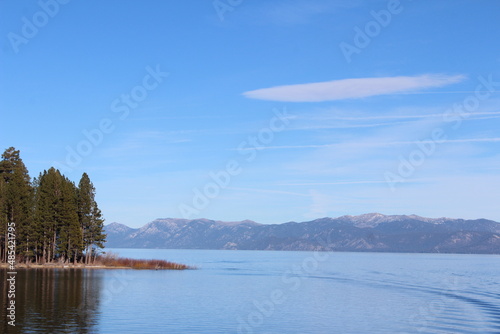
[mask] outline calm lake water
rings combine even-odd
[[[500,256],[424,254],[334,253],[260,251],[165,250],[113,249],[115,253],[128,257],[165,259],[197,266],[198,270],[176,271],[120,270],[19,270],[16,279],[16,328],[6,325],[6,270],[0,271],[3,289],[1,294],[2,316],[0,331],[10,333],[302,333],[500,333]]]

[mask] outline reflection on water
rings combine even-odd
[[[46,328],[52,328],[51,333],[94,333],[97,322],[97,315],[100,302],[100,292],[102,285],[102,273],[98,270],[64,269],[18,269],[16,277],[16,318],[15,327],[7,324],[4,311],[8,305],[6,289],[7,270],[0,269],[0,278],[2,289],[0,300],[2,310],[1,333],[46,333]]]

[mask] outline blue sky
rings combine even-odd
[[[0,148],[17,147],[33,177],[54,165],[76,183],[85,171],[97,187],[97,198],[107,222],[120,222],[136,228],[159,217],[205,218],[234,221],[248,219],[267,224],[376,212],[387,214],[415,214],[431,217],[489,218],[500,221],[498,206],[500,183],[500,45],[498,41],[500,3],[494,0],[392,1],[255,0],[249,1],[76,1],[58,0],[24,1],[4,0],[0,2],[0,34],[2,38],[0,64],[1,119]]]

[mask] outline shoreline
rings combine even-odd
[[[14,270],[21,269],[133,269],[132,267],[128,267],[122,266],[123,267],[113,266],[96,265],[92,265],[76,264],[78,265],[70,264],[31,264],[19,263],[14,266]],[[0,263],[0,269],[9,269],[10,265],[7,263]]]
[[[73,265],[75,264],[46,263],[48,264],[27,264],[23,263],[15,264],[14,269],[10,270],[11,266],[7,263],[0,263],[0,269],[6,269],[11,271],[15,271],[18,269],[76,269],[123,269],[146,270],[183,270],[195,269],[197,268],[181,264],[174,264],[170,267],[167,268],[163,267],[135,268],[131,266],[114,266],[98,264],[91,265],[79,264]]]

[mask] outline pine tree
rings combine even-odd
[[[3,219],[10,223],[15,223],[16,235],[17,251],[26,261],[33,256],[32,249],[32,241],[30,238],[30,231],[33,227],[33,218],[32,203],[33,189],[28,171],[20,157],[20,152],[11,146],[2,155],[2,161],[0,161],[0,175],[3,179],[4,184],[3,199],[3,204],[5,215]]]
[[[8,223],[6,207],[6,183],[3,177],[0,177],[0,262],[7,262],[6,242],[7,238],[7,223]]]
[[[39,202],[38,198],[40,193],[40,183],[41,173],[39,178],[34,177],[32,184],[34,192],[33,197],[32,207],[33,213],[33,227],[31,231],[31,235],[33,240],[32,247],[33,245],[33,251],[35,263],[39,263],[42,255],[43,243],[41,231],[40,225],[39,227],[40,222],[37,215],[37,206]]]
[[[78,212],[77,189],[73,182],[61,175],[62,188],[61,186],[61,195],[59,199],[58,215],[59,215],[58,227],[59,227],[57,251],[63,261],[69,260],[70,261],[76,262],[83,249],[83,234],[80,227]]]
[[[95,189],[87,173],[84,173],[79,183],[78,190],[78,210],[80,226],[83,236],[83,242],[86,255],[85,259],[86,263],[90,263],[93,254],[95,260],[95,257],[99,248],[104,248],[104,244],[106,236],[103,231],[104,223],[101,212],[95,200]]]
[[[42,263],[49,262],[53,260],[55,256],[55,250],[57,227],[57,202],[58,186],[57,187],[58,172],[53,168],[48,169],[50,170],[42,172],[37,180],[38,185],[35,198],[35,213],[36,229],[37,233],[40,237],[39,242]]]

